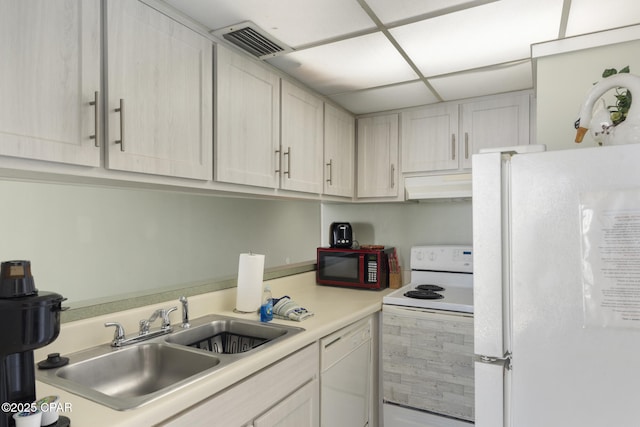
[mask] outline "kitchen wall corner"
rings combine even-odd
[[[361,244],[383,244],[396,247],[403,270],[409,270],[410,248],[415,245],[438,244],[472,244],[472,213],[470,200],[448,200],[440,201],[396,203],[346,204],[323,203],[321,209],[322,245],[328,246],[328,233],[330,224],[335,221],[350,222],[354,230],[354,239]]]

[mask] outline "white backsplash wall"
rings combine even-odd
[[[322,204],[322,246],[328,246],[329,227],[332,222],[348,222],[352,224],[355,238],[360,244],[382,244],[396,247],[403,270],[409,270],[410,248],[415,245],[444,244],[472,244],[472,216],[471,201],[448,201],[409,203],[326,204]]]
[[[0,192],[3,201],[0,216],[0,260],[26,259],[31,261],[36,287],[41,290],[58,292],[69,299],[73,308],[75,302],[157,289],[237,275],[239,253],[251,251],[265,255],[265,268],[315,259],[315,249],[319,243],[320,203],[316,201],[257,200],[156,191],[9,181],[0,180]]]

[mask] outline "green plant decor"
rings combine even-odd
[[[608,111],[609,109],[611,119],[614,126],[622,122],[626,119],[632,100],[632,95],[630,91],[619,87],[616,90],[615,99],[616,97],[616,104],[614,105],[607,106]],[[604,78],[621,73],[629,73],[630,71],[629,65],[617,71],[615,68],[605,69],[601,76]]]

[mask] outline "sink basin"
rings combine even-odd
[[[125,410],[135,408],[155,400],[228,366],[244,357],[248,357],[304,330],[297,327],[275,324],[266,324],[255,321],[216,315],[208,315],[192,321],[189,329],[175,328],[172,333],[135,344],[115,349],[106,344],[69,355],[70,363],[63,367],[47,370],[37,370],[35,377],[39,380],[117,410]]]
[[[240,319],[217,316],[208,316],[200,319],[199,324],[193,326],[189,329],[174,333],[165,338],[166,342],[192,347],[219,354],[238,354],[256,350],[264,346],[268,346],[303,330],[302,328],[273,324],[268,324]]]
[[[82,353],[78,360],[53,372],[38,371],[48,376],[45,378],[37,377],[41,380],[119,410],[124,410],[139,406],[178,388],[183,387],[203,373],[219,367],[221,359],[203,353],[155,342],[148,342],[108,352],[94,357],[92,352],[88,352],[88,359],[82,360]]]

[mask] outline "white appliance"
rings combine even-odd
[[[640,425],[640,261],[640,144],[546,152],[520,153],[520,146],[473,156],[474,312],[475,329],[476,427],[593,427],[612,426],[627,427]]]
[[[371,392],[372,360],[371,340],[372,332],[371,319],[366,319],[342,329],[322,339],[320,343],[321,347],[321,402],[320,426],[325,427],[364,427],[369,425]]]
[[[451,246],[420,246],[412,247],[410,263],[411,271],[411,280],[409,284],[383,297],[383,303],[394,305],[473,313],[473,263],[472,248],[468,246]]]
[[[411,283],[383,297],[382,330],[383,418],[385,427],[467,427],[472,424],[474,407],[473,346],[473,259],[471,246],[419,246],[411,248]]]

